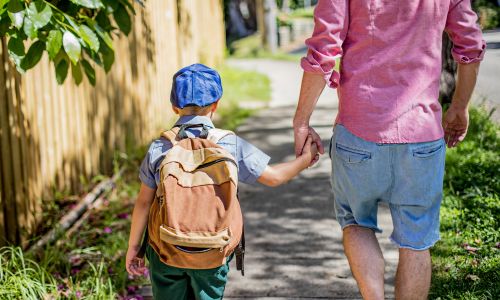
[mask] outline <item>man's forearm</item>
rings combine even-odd
[[[452,104],[457,107],[463,109],[467,108],[473,91],[475,86],[477,77],[479,70],[479,62],[475,63],[467,64],[459,64],[457,74],[457,82],[455,91],[453,97]]]
[[[308,125],[310,117],[323,90],[325,86],[325,82],[322,74],[317,74],[306,72],[304,72],[303,75],[299,99],[294,119],[294,125],[299,126]]]

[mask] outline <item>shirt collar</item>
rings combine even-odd
[[[185,116],[181,116],[177,121],[174,126],[179,126],[183,124],[201,124],[206,125],[206,126],[211,128],[215,128],[215,127],[212,121],[209,117],[205,116],[191,115],[187,115]]]

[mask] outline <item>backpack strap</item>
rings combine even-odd
[[[160,136],[166,139],[174,145],[178,143],[177,135],[178,135],[180,129],[176,127],[172,128],[172,129],[162,132]]]
[[[215,129],[210,129],[208,133],[207,139],[211,141],[216,144],[223,138],[229,135],[235,135],[234,132],[227,130],[220,129],[214,128]]]

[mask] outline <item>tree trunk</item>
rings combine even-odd
[[[257,9],[258,29],[262,39],[262,43],[265,49],[274,54],[277,50],[277,33],[276,10],[276,5],[275,0],[257,0]]]
[[[457,69],[457,65],[453,58],[451,54],[451,50],[453,45],[447,33],[443,33],[442,59],[442,67],[440,88],[440,92],[439,99],[442,104],[451,103],[452,98],[455,88],[455,76]]]

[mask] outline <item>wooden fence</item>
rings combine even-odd
[[[0,133],[0,245],[8,242],[25,245],[41,221],[43,201],[50,201],[54,190],[78,192],[81,176],[88,179],[97,174],[111,173],[113,154],[132,146],[145,144],[158,133],[159,129],[165,127],[172,117],[169,105],[170,86],[173,73],[181,67],[197,61],[216,67],[222,62],[224,53],[224,28],[221,0],[147,0],[145,9],[137,6],[133,30],[128,37],[120,37],[116,42],[115,63],[109,75],[99,70],[97,76],[97,85],[93,87],[85,81],[78,87],[74,85],[70,75],[63,86],[58,86],[55,80],[54,69],[45,56],[37,67],[22,76],[15,69],[8,57],[5,40],[1,40],[0,55]]]

